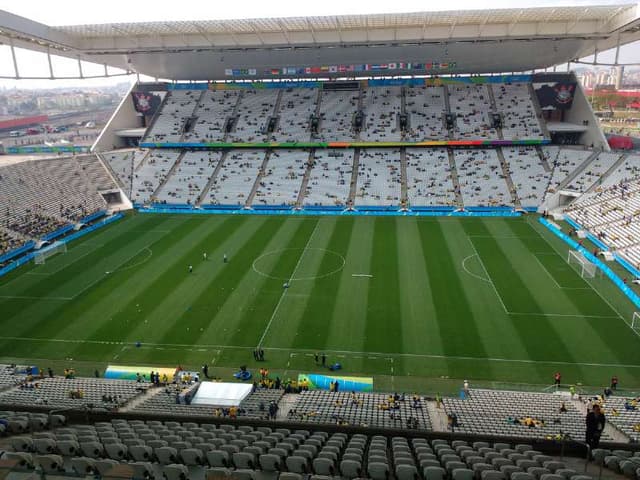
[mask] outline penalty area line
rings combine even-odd
[[[373,275],[369,274],[358,274],[354,273],[353,275],[352,273],[352,277],[365,278],[373,278]]]

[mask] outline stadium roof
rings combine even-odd
[[[0,10],[0,41],[7,44],[85,60],[162,78],[193,80],[226,79],[230,76],[263,77],[270,70],[288,74],[281,67],[292,67],[297,77],[305,67],[350,64],[432,64],[447,65],[441,73],[475,73],[520,71],[549,67],[640,39],[640,12],[637,2],[617,5],[553,7],[358,15],[219,20],[204,20],[78,25],[55,27],[44,25]]]

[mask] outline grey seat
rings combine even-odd
[[[286,457],[286,464],[288,471],[296,473],[305,474],[309,472],[309,462],[307,458],[301,456],[295,455]]]
[[[564,480],[564,477],[560,475],[552,474],[543,474],[540,478],[540,480]]]
[[[480,475],[482,480],[505,480],[505,477],[503,473],[499,471],[495,470],[484,470],[479,473],[481,474]]]
[[[554,472],[556,475],[560,475],[564,477],[566,479],[564,480],[568,480],[573,476],[574,476],[578,474],[575,470],[566,468],[561,468],[563,469],[559,469]]]
[[[123,444],[118,443],[109,444],[105,445],[105,450],[109,458],[120,461],[125,459],[127,456],[127,447]]]
[[[374,480],[385,480],[389,478],[390,471],[389,467],[386,463],[378,462],[369,462],[367,470],[370,478]]]
[[[255,471],[247,469],[237,469],[231,471],[231,478],[235,479],[236,480],[254,480],[256,479],[256,475]]]
[[[247,469],[256,469],[256,458],[254,454],[246,452],[237,452],[232,455],[233,464],[234,464],[236,468]]]
[[[524,472],[516,472],[512,474],[511,479],[512,480],[535,480],[534,476],[528,473]]]
[[[447,462],[444,466],[445,469],[447,473],[448,473],[450,477],[454,469],[467,469],[467,465],[465,463],[461,462],[454,461],[452,462]]]
[[[155,478],[155,474],[152,463],[147,462],[140,462],[136,461],[128,464],[133,470],[135,479],[148,479],[150,480]]]
[[[194,448],[188,448],[180,451],[180,457],[184,465],[191,466],[196,466],[204,464],[204,458],[203,453],[201,450]]]
[[[473,480],[474,475],[472,470],[465,468],[457,468],[452,471],[451,476],[452,480]]]
[[[16,467],[22,469],[34,469],[34,464],[33,457],[31,453],[23,452],[4,452],[4,458],[11,460],[17,461]]]
[[[443,480],[445,476],[445,470],[440,467],[427,467],[423,469],[424,480]]]
[[[189,472],[187,466],[180,464],[171,464],[163,466],[162,471],[164,478],[168,480],[187,480]]]
[[[46,454],[44,455],[36,455],[34,459],[36,464],[40,467],[45,474],[59,474],[60,472],[64,472],[64,463],[63,459],[60,455],[50,454]]]
[[[548,469],[549,470],[553,473],[560,469],[566,468],[566,466],[563,462],[551,460],[543,463],[543,467]]]
[[[501,470],[499,469],[503,466],[509,465],[513,465],[513,463],[510,459],[503,458],[497,457],[499,458],[492,458],[491,463],[496,470]]]
[[[434,459],[423,459],[419,460],[420,467],[423,469],[430,466],[435,467],[440,467],[441,465],[439,461]]]
[[[525,471],[529,468],[535,467],[538,466],[537,462],[536,462],[532,460],[518,460],[517,462],[516,460],[516,465],[524,471]]]
[[[481,478],[481,475],[483,471],[488,470],[494,470],[492,465],[484,463],[475,463],[470,467],[473,471],[476,478]]]
[[[80,444],[80,449],[83,455],[87,457],[94,458],[101,458],[104,454],[104,448],[102,444],[98,442],[84,442]]]
[[[279,474],[278,480],[302,480],[303,476],[297,473],[291,472],[283,472]]]
[[[161,448],[154,449],[154,453],[159,463],[163,465],[169,465],[178,462],[178,453],[176,449],[172,447],[159,447]]]
[[[399,480],[416,480],[420,478],[418,472],[417,468],[413,465],[397,465],[395,469],[396,478]]]
[[[49,438],[36,438],[33,443],[35,451],[40,454],[44,455],[48,454],[52,454],[56,452],[56,442]]]
[[[208,462],[211,467],[225,467],[225,468],[230,466],[230,456],[228,452],[221,450],[211,450],[206,453],[206,457]]]
[[[522,471],[519,467],[512,465],[502,465],[504,466],[500,467],[500,471],[504,474],[507,479],[510,479],[513,473],[519,472],[523,472]]]
[[[134,461],[143,462],[147,462],[153,460],[153,449],[149,446],[144,445],[144,446],[138,445],[140,446],[133,446],[129,447],[128,451]]]
[[[259,462],[260,466],[263,471],[271,472],[280,471],[282,466],[282,461],[280,456],[275,455],[267,453],[268,454],[263,454],[259,456]]]
[[[331,460],[327,458],[315,458],[312,463],[313,471],[318,475],[324,475],[333,476],[336,471],[335,465],[335,461]]]
[[[635,479],[635,470],[639,467],[640,463],[639,461],[634,462],[630,460],[622,460],[619,465],[621,473],[628,478]],[[640,460],[639,458],[635,460]]]
[[[34,444],[33,439],[29,437],[20,436],[10,437],[10,443],[13,449],[17,452],[30,452],[34,451]]]
[[[115,460],[111,459],[95,459],[95,465],[96,469],[100,476],[105,477],[109,471],[119,464],[119,462]]]
[[[343,476],[350,479],[360,477],[362,470],[361,463],[356,461],[350,460],[343,460],[340,464],[340,471]]]
[[[531,467],[527,469],[527,473],[533,474],[535,478],[539,480],[540,479],[542,475],[551,473],[549,470],[543,467]]]
[[[71,463],[73,471],[79,475],[92,475],[95,471],[95,460],[87,457],[75,457],[71,459]]]

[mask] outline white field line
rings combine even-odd
[[[286,296],[287,292],[290,288],[283,288],[282,293],[276,305],[269,321],[265,328],[256,348],[261,348],[264,340],[270,328],[272,323],[276,316],[281,304]],[[310,244],[312,239],[316,232],[320,223],[320,218],[316,224],[312,232],[307,241],[290,277],[295,278],[296,273],[301,263]]]
[[[467,273],[471,276],[485,282],[490,283],[492,283],[491,282],[488,278],[482,277],[470,271],[466,266],[466,262],[472,258],[477,257],[477,254],[473,254],[464,258],[461,263],[462,267],[466,273]]]
[[[494,291],[505,313],[509,313],[508,309],[506,308],[505,304],[494,283],[485,266],[483,261],[476,248],[471,238],[467,237],[468,239],[476,256],[477,256],[480,263],[484,271],[486,276]]]
[[[339,355],[380,357],[386,359],[393,357],[401,357],[462,360],[530,364],[574,365],[579,366],[613,367],[630,368],[640,368],[640,365],[628,364],[619,364],[584,362],[575,362],[544,360],[472,357],[468,356],[455,356],[428,354],[400,353],[386,352],[368,352],[345,350],[332,350],[322,349],[324,352]],[[130,347],[135,343],[133,342],[99,340],[42,338],[11,336],[0,336],[0,340],[45,342],[77,344],[126,345]],[[246,346],[214,345],[210,344],[179,344],[144,342],[141,347],[145,348],[158,347],[164,347],[180,349],[230,349],[253,350],[256,347]],[[267,347],[263,350],[272,351],[297,352],[297,353],[312,354],[321,349],[300,349],[276,347]]]

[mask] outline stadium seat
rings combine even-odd
[[[189,476],[189,470],[187,466],[180,464],[171,464],[167,465],[164,465],[162,469],[163,475],[166,480],[187,480]]]
[[[95,460],[91,458],[85,457],[75,457],[71,459],[71,463],[73,471],[80,475],[90,475],[96,472],[95,464]]]

